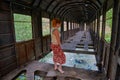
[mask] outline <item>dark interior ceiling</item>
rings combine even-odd
[[[30,8],[34,8],[41,9],[51,14],[53,14],[62,18],[75,21],[79,22],[84,21],[90,21],[95,18],[96,12],[102,7],[105,0],[13,0],[13,2],[19,4],[24,5]]]

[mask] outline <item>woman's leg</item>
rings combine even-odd
[[[62,69],[62,64],[60,64],[58,68],[58,69],[61,73],[65,73],[64,72]]]
[[[57,68],[57,64],[58,63],[54,62],[54,70],[57,70],[58,66]]]

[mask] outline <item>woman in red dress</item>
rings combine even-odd
[[[52,39],[51,42],[52,40],[51,48],[53,52],[53,57],[54,65],[54,69],[57,70],[58,69],[61,73],[65,73],[64,72],[62,69],[62,64],[64,64],[66,60],[65,54],[64,53],[61,48],[60,35],[60,33],[58,29],[61,25],[61,23],[59,19],[53,19],[52,22],[52,29],[53,27],[51,38]],[[56,64],[59,63],[59,66]]]

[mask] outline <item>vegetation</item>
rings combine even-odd
[[[14,22],[15,30],[16,42],[29,40],[32,39],[32,27],[31,20],[31,16],[24,15],[18,14],[14,14]]]
[[[50,35],[50,20],[47,18],[42,18],[42,32],[43,36]]]
[[[16,40],[17,42],[22,41],[24,41],[32,39],[32,27],[31,20],[31,16],[24,15],[18,14],[14,14],[14,20],[15,30]],[[107,10],[106,17],[106,23],[105,36],[105,40],[108,42],[112,41],[110,40],[111,38],[111,33],[112,23],[112,19],[113,9],[111,8],[108,12]],[[43,36],[50,35],[50,20],[47,18],[42,18],[42,32]],[[65,27],[66,25],[66,23],[64,22]]]
[[[112,16],[113,12],[113,9],[111,8],[108,12],[107,10],[106,17],[106,24],[105,35],[105,39],[109,44],[111,40],[111,34],[112,22],[112,18],[113,14]]]
[[[31,16],[19,14],[14,14],[14,22],[15,30],[16,42],[25,41],[32,39],[32,27],[31,20]],[[49,19],[45,18],[42,18],[42,30],[43,28],[42,32],[43,36],[49,35],[50,33],[50,23]]]

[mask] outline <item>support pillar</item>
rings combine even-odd
[[[119,12],[120,0],[114,0],[114,2],[113,6],[114,4],[113,9],[113,18],[112,23],[113,21],[112,28],[112,32],[111,37],[112,35],[111,39],[110,50],[109,61],[108,72],[108,76],[110,79],[111,80],[115,80],[115,73],[114,66],[115,68],[115,63],[114,59],[115,61],[115,56],[116,50],[115,50],[117,43],[118,45],[117,40],[117,32],[119,28],[118,27],[119,16]]]

